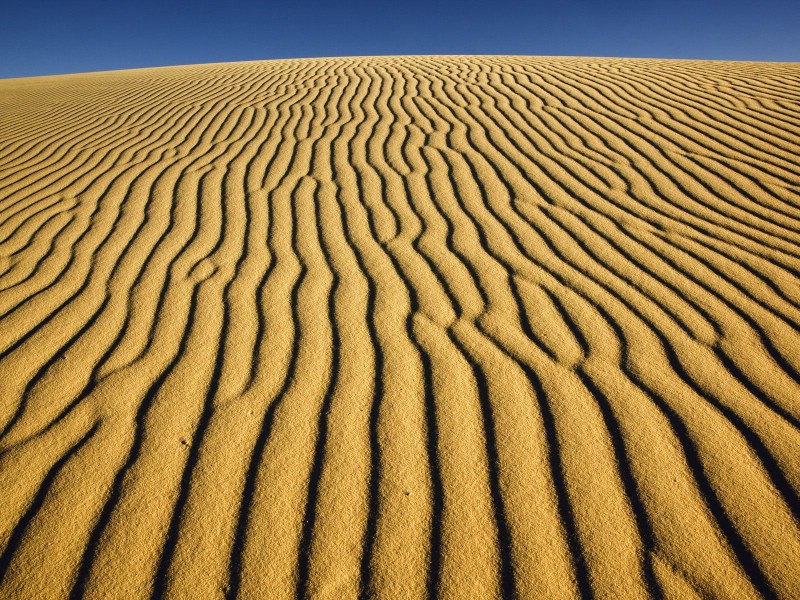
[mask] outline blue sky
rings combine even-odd
[[[466,0],[358,1],[212,2],[204,0],[189,3],[143,0],[139,2],[18,0],[7,2],[0,25],[0,78],[182,64],[296,57],[409,54],[499,54],[646,57],[800,61],[800,0],[677,0],[656,2],[619,0],[480,1]]]

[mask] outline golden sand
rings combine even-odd
[[[576,598],[800,598],[800,64],[508,57],[405,57],[250,62],[0,81],[0,598]]]

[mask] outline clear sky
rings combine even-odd
[[[182,64],[296,57],[409,54],[498,54],[604,56],[800,61],[800,0],[557,0],[541,1],[410,0],[404,1],[364,0],[206,1],[184,2],[144,0],[123,3],[112,0],[8,0],[0,15],[0,78]]]

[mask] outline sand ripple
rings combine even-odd
[[[410,57],[267,61],[0,81],[0,598],[800,598],[800,64],[507,57]]]

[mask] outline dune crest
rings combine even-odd
[[[800,64],[519,57],[377,57],[233,63],[0,81],[0,598],[798,598],[800,565]]]

